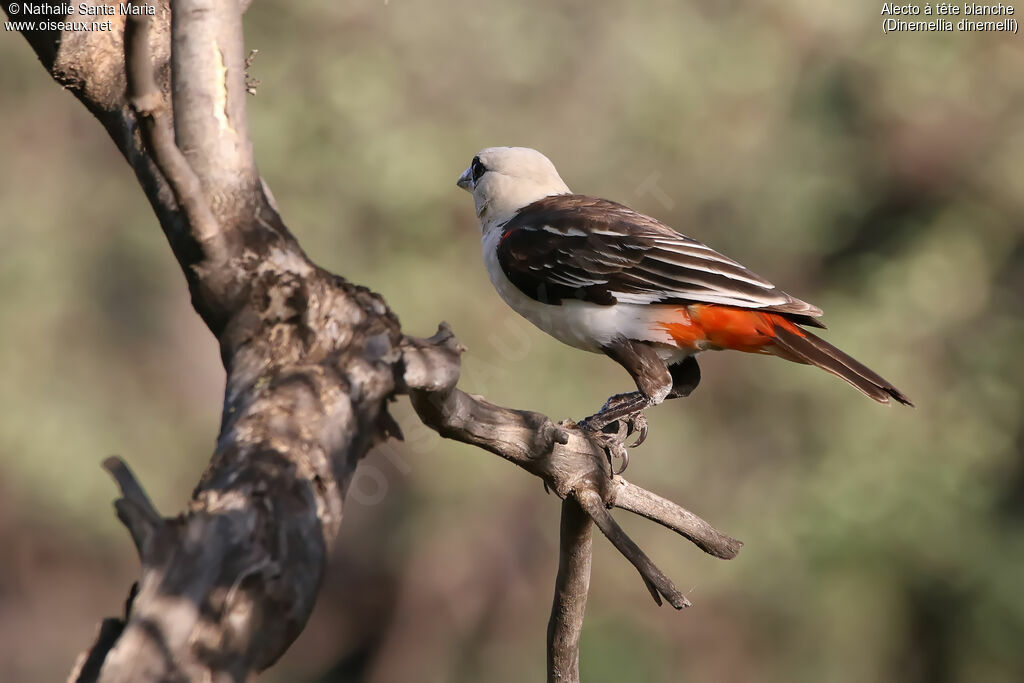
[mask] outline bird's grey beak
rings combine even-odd
[[[457,181],[457,186],[470,192],[473,192],[472,173],[471,167],[467,167]]]

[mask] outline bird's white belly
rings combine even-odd
[[[565,344],[586,351],[601,353],[603,348],[618,338],[654,342],[661,358],[673,363],[692,352],[677,348],[673,339],[656,321],[656,306],[637,304],[620,303],[610,306],[602,306],[581,300],[564,300],[558,305],[545,304],[527,296],[509,281],[498,263],[497,246],[501,230],[494,230],[483,238],[483,252],[485,263],[491,282],[503,300],[514,310],[542,330]]]

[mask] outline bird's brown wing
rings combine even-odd
[[[822,314],[818,308],[789,295],[746,268],[697,241],[675,231],[656,220],[612,201],[581,195],[548,196],[523,208],[503,226],[497,256],[503,272],[518,289],[537,301],[557,305],[570,298],[607,306],[617,303],[662,304],[714,304],[780,313],[802,324],[823,327],[815,318]]]

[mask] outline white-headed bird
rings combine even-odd
[[[782,291],[765,279],[709,247],[617,202],[573,193],[547,157],[533,149],[518,147],[490,147],[479,152],[458,180],[458,186],[472,193],[482,232],[483,257],[491,281],[503,300],[515,311],[558,340],[576,348],[609,356],[629,371],[639,391],[612,397],[601,411],[581,424],[596,430],[620,419],[646,433],[640,412],[669,398],[688,395],[701,379],[694,355],[702,351],[727,349],[774,355],[794,362],[815,365],[839,377],[877,402],[913,405],[904,394],[872,370],[804,328],[824,326],[817,320],[822,310]]]

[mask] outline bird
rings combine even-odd
[[[652,218],[613,201],[572,192],[547,156],[528,147],[489,147],[477,153],[456,184],[472,194],[480,226],[483,258],[492,286],[509,307],[552,337],[575,348],[608,356],[629,372],[638,390],[611,397],[599,411],[578,423],[596,432],[620,420],[640,433],[637,446],[648,434],[643,411],[668,399],[688,396],[701,381],[695,355],[706,350],[731,350],[772,355],[798,363],[816,366],[841,378],[875,402],[913,405],[909,398],[886,379],[807,329],[825,327],[818,319],[822,309],[794,297],[732,259]]]

